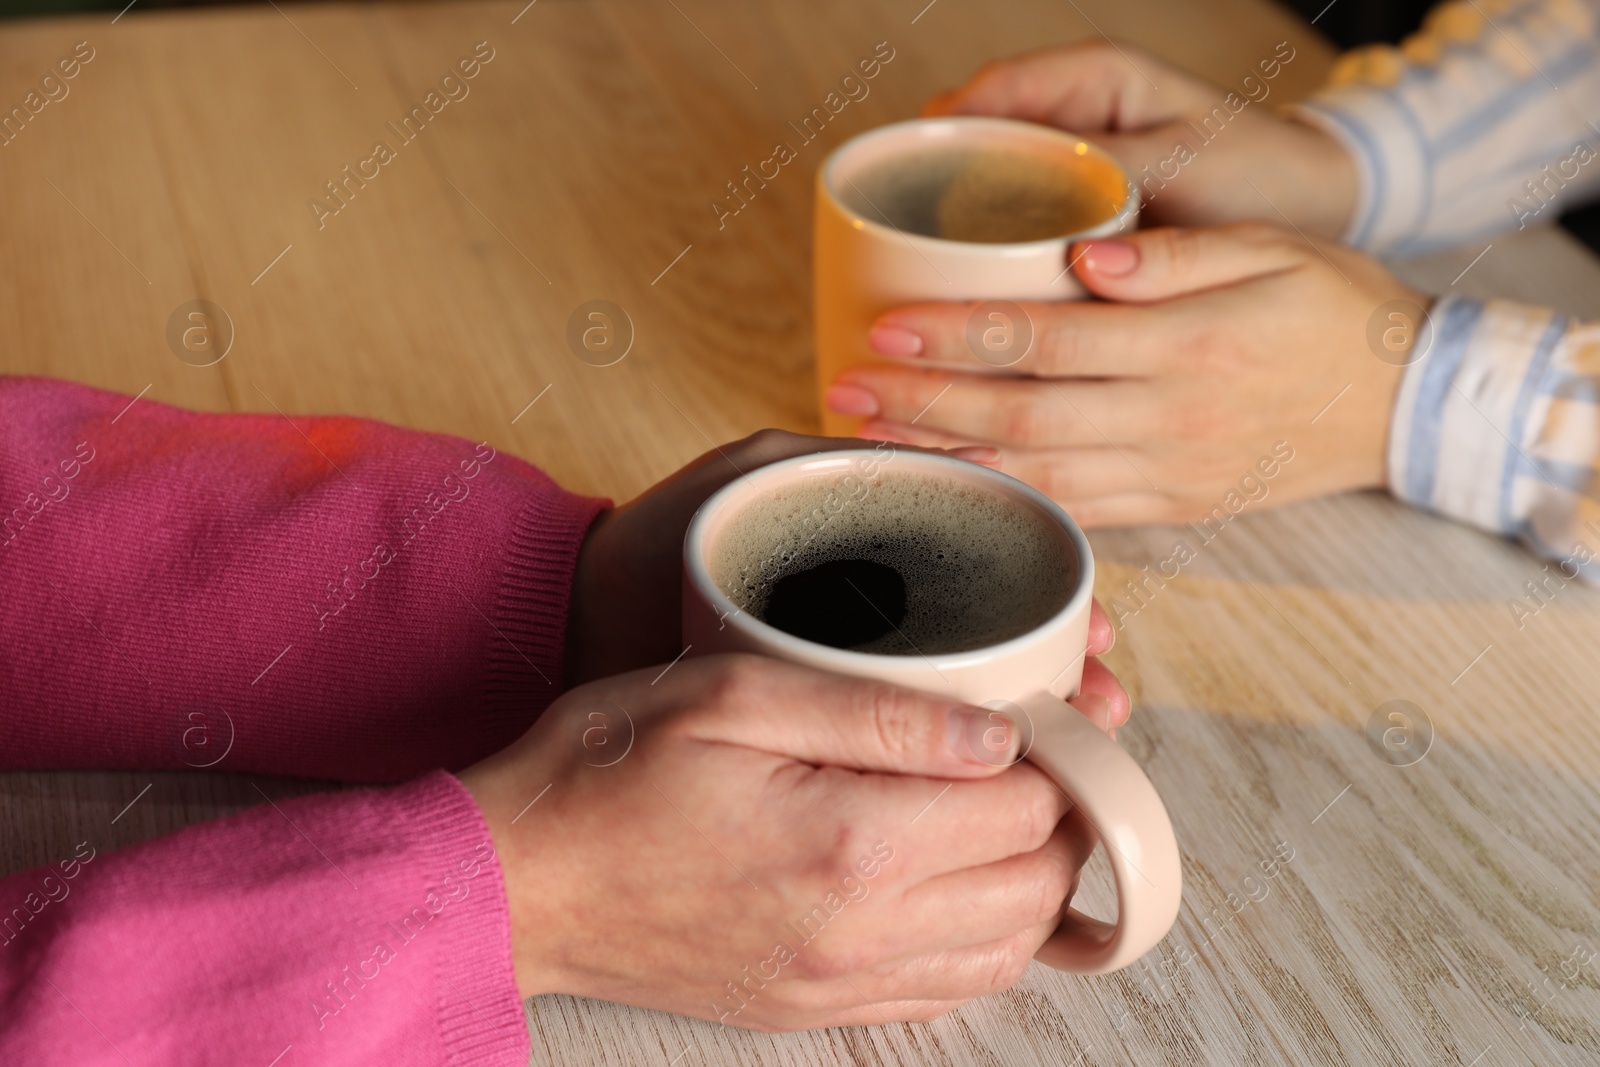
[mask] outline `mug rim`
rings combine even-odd
[[[708,521],[737,495],[760,488],[759,482],[778,480],[795,467],[846,467],[858,458],[881,456],[876,448],[849,448],[811,453],[776,461],[737,477],[708,497],[692,515],[685,538],[683,552],[685,571],[697,590],[725,622],[759,643],[781,649],[784,656],[796,662],[818,664],[837,663],[841,673],[863,674],[868,665],[919,659],[937,669],[961,670],[1014,654],[1054,637],[1058,631],[1089,609],[1095,579],[1092,550],[1082,529],[1060,505],[1027,483],[1001,472],[945,454],[895,449],[891,458],[911,457],[913,462],[946,471],[957,477],[986,483],[999,491],[1032,504],[1065,533],[1077,557],[1077,576],[1073,589],[1060,609],[1026,632],[1006,640],[956,652],[907,656],[862,652],[820,644],[780,630],[736,606],[711,576],[705,562]]]
[[[1058,245],[1065,247],[1073,242],[1122,232],[1141,207],[1138,188],[1126,167],[1093,141],[1044,124],[986,116],[952,116],[910,119],[879,126],[855,135],[835,148],[827,157],[818,174],[818,187],[837,211],[859,228],[908,241],[914,247],[920,244],[940,250],[961,249],[1000,257],[1038,253]],[[1111,165],[1124,179],[1125,199],[1114,214],[1091,227],[1058,236],[1025,242],[983,242],[955,240],[909,231],[867,217],[848,206],[835,190],[834,171],[844,156],[868,142],[938,125],[996,129],[1037,139],[1087,147],[1087,153]]]

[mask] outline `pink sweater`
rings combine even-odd
[[[0,769],[199,767],[389,784],[269,804],[117,853],[103,852],[93,835],[53,865],[0,880],[0,1064],[324,1064],[526,1064],[530,1048],[511,965],[506,893],[482,815],[450,773],[510,743],[560,692],[568,594],[579,543],[604,502],[569,495],[531,466],[486,446],[356,419],[198,414],[58,381],[0,377]]]

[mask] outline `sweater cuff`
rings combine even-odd
[[[1524,533],[1532,495],[1521,490],[1519,475],[1538,480],[1542,468],[1531,458],[1550,402],[1546,381],[1554,354],[1567,327],[1566,317],[1549,310],[1499,301],[1482,302],[1455,296],[1441,298],[1430,311],[1434,339],[1429,351],[1405,369],[1391,424],[1388,453],[1389,485],[1397,497],[1412,503],[1502,534]]]
[[[1357,169],[1357,202],[1342,241],[1377,254],[1389,250],[1417,232],[1423,223],[1433,179],[1432,160],[1416,120],[1394,95],[1370,84],[1346,84],[1321,91],[1290,110],[1291,115],[1333,137],[1346,151]]]
[[[514,742],[563,690],[568,611],[578,557],[590,526],[611,504],[609,500],[576,496],[547,481],[539,485],[515,517],[504,553],[504,574],[491,615],[496,636],[490,650],[484,685],[484,708],[491,752]]]
[[[531,1042],[514,972],[507,891],[485,819],[472,796],[456,778],[442,771],[428,774],[401,789],[399,799],[422,834],[417,850],[417,871],[433,878],[442,873],[465,879],[476,868],[469,893],[455,906],[460,911],[442,929],[451,942],[436,954],[439,1031],[449,1067],[490,1067],[527,1062]],[[463,858],[464,843],[477,843],[473,859]],[[486,850],[488,858],[478,861],[477,856]]]

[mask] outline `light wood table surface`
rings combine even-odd
[[[0,102],[14,102],[80,39],[96,56],[0,157],[0,372],[56,375],[204,410],[353,413],[489,441],[539,464],[573,489],[627,498],[716,442],[769,425],[813,429],[808,280],[811,175],[827,149],[856,132],[905,116],[989,57],[1104,30],[1221,82],[1234,83],[1284,38],[1299,50],[1275,87],[1285,99],[1318,83],[1332,52],[1294,17],[1256,0],[980,4],[974,0],[714,4],[708,0],[265,6],[0,24]],[[1518,548],[1369,494],[1241,515],[1129,621],[1110,660],[1136,695],[1136,719],[1121,735],[1168,801],[1185,855],[1185,905],[1171,937],[1141,965],[1108,978],[1071,978],[1035,966],[1019,986],[927,1024],[766,1036],[603,1003],[548,996],[530,1004],[536,1063],[695,1064],[1543,1064],[1600,1062],[1600,962],[1576,963],[1600,945],[1600,593],[1570,586],[1520,630],[1508,606],[1541,565]],[[215,774],[0,774],[0,872],[46,863],[86,837],[120,846],[259,801],[246,782]],[[1600,317],[1600,267],[1570,240],[1548,230],[1499,241],[1457,288],[1551,303]],[[320,228],[308,205],[481,40],[495,51],[469,88]],[[798,158],[720,230],[710,204],[884,40],[895,58]],[[637,331],[629,356],[610,368],[580,362],[564,343],[568,315],[592,298],[621,304]],[[173,309],[196,297],[222,305],[236,329],[228,357],[206,369],[176,359],[164,336]],[[1192,532],[1155,528],[1095,534],[1104,598]],[[1364,733],[1376,709],[1396,698],[1421,706],[1435,736],[1420,763],[1392,767]],[[1480,248],[1404,265],[1407,277],[1442,292]],[[1110,907],[1104,866],[1092,863],[1082,896],[1091,909]],[[1283,842],[1294,854],[1273,880],[1248,880]],[[321,786],[281,780],[278,795]]]

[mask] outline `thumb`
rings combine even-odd
[[[1022,738],[1018,725],[1001,713],[882,682],[841,676],[754,655],[719,655],[680,664],[675,683],[696,706],[680,720],[689,734],[700,740],[734,744],[803,762],[859,770],[944,778],[974,779],[992,776],[1016,761]]]
[[[1069,251],[1069,260],[1079,280],[1094,294],[1110,300],[1137,303],[1157,301],[1297,268],[1306,262],[1309,249],[1304,241],[1275,227],[1260,223],[1242,223],[1225,226],[1198,228],[1159,227],[1120,236],[1076,242]]]

